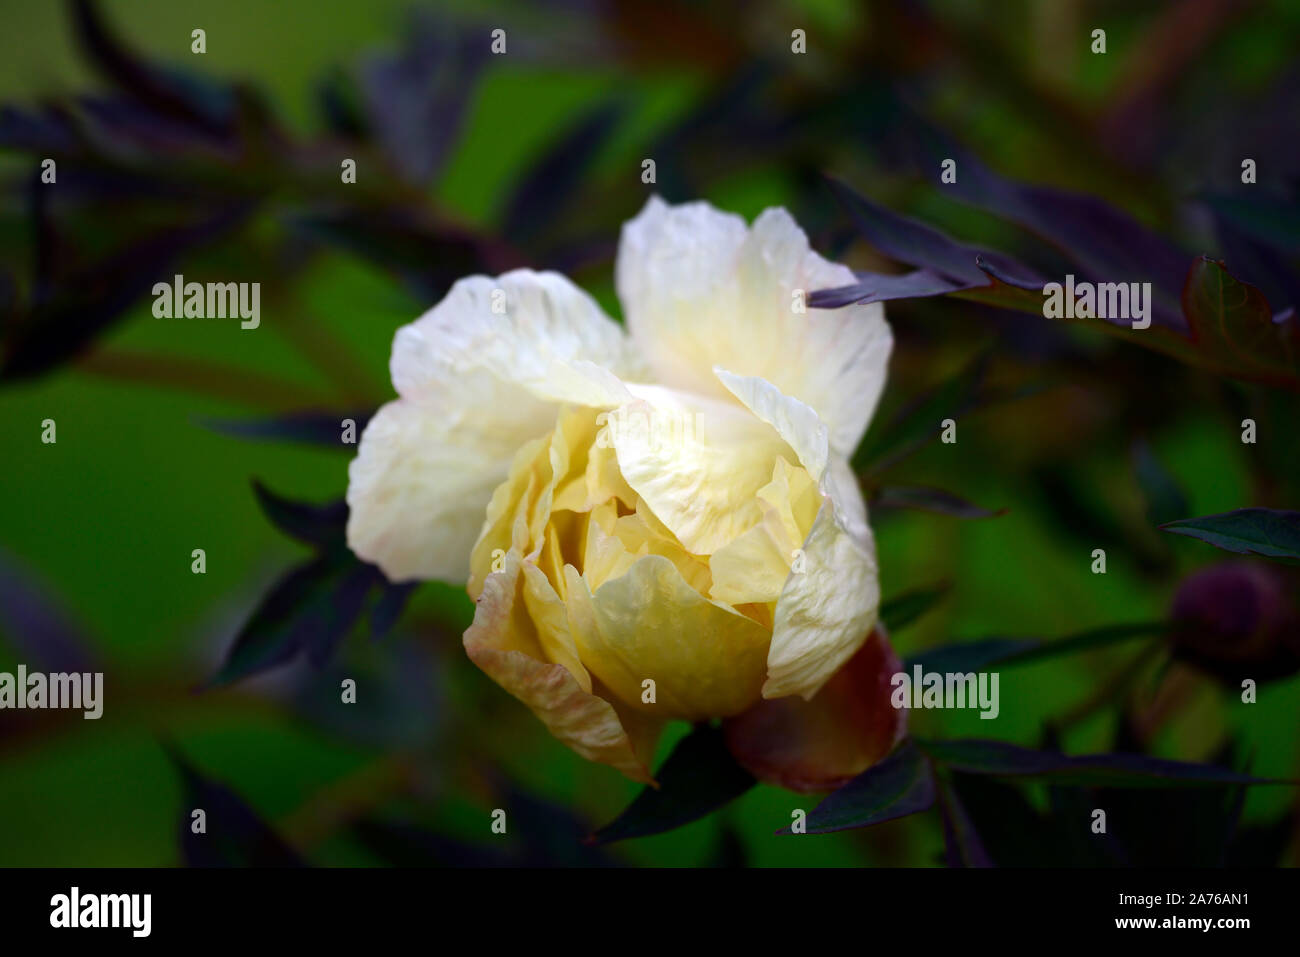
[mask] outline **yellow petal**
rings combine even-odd
[[[586,759],[612,765],[634,781],[653,783],[647,764],[649,749],[643,741],[634,741],[611,703],[586,691],[564,665],[546,662],[538,637],[521,596],[521,560],[517,551],[506,555],[503,571],[488,576],[478,601],[474,622],[464,635],[464,645],[470,658],[491,678],[529,707],[558,739]],[[643,740],[655,725],[644,719],[633,723],[636,734]]]
[[[772,428],[739,405],[687,395],[656,387],[630,386],[637,400],[617,410],[612,437],[621,471],[628,484],[690,553],[707,556],[747,531],[762,517],[762,507],[756,492],[770,481],[777,456],[794,457],[794,453]]]
[[[759,624],[725,606],[708,600],[689,586],[672,562],[656,554],[639,558],[624,575],[604,582],[593,594],[575,569],[566,568],[571,631],[583,663],[621,702],[656,718],[698,720],[738,713],[756,701],[763,681],[770,632]],[[643,702],[647,679],[654,681],[655,703]]]

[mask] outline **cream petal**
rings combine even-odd
[[[572,673],[561,664],[547,662],[520,593],[521,556],[515,550],[506,555],[503,570],[489,575],[477,604],[474,622],[464,635],[464,645],[470,658],[497,683],[528,706],[553,735],[584,758],[613,766],[636,782],[654,783],[647,765],[657,727],[652,716],[644,716],[624,726],[615,708],[606,700],[583,689]]]
[[[784,209],[766,209],[747,232],[741,219],[700,202],[671,207],[655,197],[623,228],[616,269],[617,287],[629,330],[662,384],[711,396],[721,394],[712,367],[721,363],[738,375],[761,377],[813,408],[828,428],[831,448],[848,456],[859,442],[884,386],[892,338],[881,303],[827,310],[795,308],[812,291],[850,284],[856,280],[849,268],[828,262],[810,249],[806,236]]]
[[[519,445],[481,434],[477,429],[439,414],[437,408],[417,399],[402,399],[386,404],[373,417],[362,435],[356,458],[349,465],[347,540],[356,555],[379,566],[390,580],[435,579],[464,582],[468,574],[470,553],[482,527],[484,510]]]
[[[766,699],[798,694],[808,700],[861,646],[877,619],[880,595],[874,541],[864,523],[859,530],[849,531],[836,516],[837,508],[829,493],[803,546],[802,569],[796,563],[776,604],[772,642],[768,659],[768,676],[762,692]]]
[[[762,518],[762,504],[755,495],[771,479],[773,465],[778,456],[794,457],[794,453],[770,426],[733,402],[721,402],[657,387],[629,386],[637,400],[612,412],[611,432],[620,470],[627,483],[690,553],[708,556],[745,532]]]
[[[744,377],[719,369],[718,380],[759,418],[771,425],[799,454],[800,461],[817,482],[823,501],[802,548],[801,562],[793,567],[777,601],[764,698],[777,698],[796,693],[808,699],[858,650],[877,619],[879,587],[874,545],[860,488],[845,458],[827,447],[826,429],[820,425],[815,411],[797,398],[783,394],[774,384],[755,377]]]
[[[439,304],[396,334],[390,367],[400,399],[384,407],[368,426],[349,472],[349,544],[357,555],[376,564],[394,581],[431,578],[464,582],[469,571],[469,557],[494,489],[506,478],[513,456],[523,445],[553,429],[561,403],[595,407],[619,405],[631,398],[617,376],[637,370],[626,337],[589,296],[558,274],[518,270],[494,279],[479,276],[459,281]]]
[[[638,368],[630,345],[621,328],[604,314],[595,300],[561,274],[520,269],[496,277],[474,276],[457,281],[442,301],[396,333],[390,366],[394,385],[401,396],[460,389],[460,377],[489,376],[520,398],[589,405],[616,404],[623,396],[618,377],[638,378]]]

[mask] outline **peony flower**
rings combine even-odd
[[[666,721],[724,719],[726,739],[740,762],[764,779],[802,790],[835,786],[886,755],[902,732],[903,717],[888,704],[889,677],[899,667],[877,622],[879,595],[875,549],[862,496],[848,462],[881,396],[893,339],[880,304],[806,311],[807,291],[851,284],[853,274],[811,252],[806,236],[784,209],[767,209],[752,225],[701,202],[672,207],[654,197],[622,230],[615,275],[626,326],[611,321],[593,299],[558,273],[525,270],[458,281],[440,303],[395,335],[390,371],[399,398],[380,409],[365,431],[349,473],[349,545],[393,580],[434,579],[465,583],[478,607],[463,642],[471,659],[576,752],[647,783],[653,747]]]

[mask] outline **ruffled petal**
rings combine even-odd
[[[726,606],[708,600],[688,584],[672,561],[657,554],[639,557],[626,572],[591,591],[583,577],[571,565],[565,568],[571,631],[583,663],[623,704],[661,719],[702,720],[741,712],[759,698],[770,634],[768,628]],[[647,678],[654,681],[655,702],[643,702]]]
[[[561,664],[546,662],[535,628],[521,595],[521,557],[513,550],[505,556],[503,569],[487,578],[477,604],[474,621],[464,636],[464,645],[471,660],[503,688],[526,704],[558,739],[586,759],[613,766],[635,782],[654,783],[647,764],[658,726],[648,715],[629,722],[632,732],[625,728],[615,708],[608,701],[585,690],[571,672]]]
[[[795,458],[794,452],[771,427],[737,405],[657,387],[630,386],[637,400],[613,412],[609,427],[620,470],[627,483],[690,553],[707,556],[740,536],[762,518],[762,505],[756,493],[770,481],[777,457]]]
[[[437,407],[417,399],[402,399],[383,405],[364,430],[356,457],[349,465],[347,540],[352,551],[362,558],[378,565],[390,580],[435,579],[463,582],[468,574],[470,553],[482,525],[484,510],[519,446],[512,441],[485,435],[475,426],[439,414]]]
[[[459,281],[439,304],[396,334],[391,363],[394,384],[402,398],[385,406],[367,427],[349,472],[349,545],[358,556],[379,566],[392,581],[435,578],[463,582],[469,571],[469,556],[494,489],[505,479],[516,451],[554,427],[560,404],[597,407],[619,405],[631,399],[618,376],[637,373],[626,337],[589,296],[558,274],[518,270],[497,278],[473,277]]]
[[[865,520],[865,508],[856,482],[843,459],[835,457],[821,480],[823,503],[776,605],[772,641],[768,659],[768,677],[761,692],[766,699],[798,694],[809,700],[854,654],[877,622],[880,594],[874,539]]]
[[[738,762],[763,781],[797,791],[834,790],[885,757],[906,731],[906,711],[891,707],[891,677],[902,668],[883,631],[878,628],[846,664],[808,701],[796,696],[764,701],[722,724],[726,742]]]
[[[767,209],[747,231],[743,220],[700,202],[671,207],[655,197],[623,228],[616,270],[618,292],[632,337],[663,384],[707,395],[722,395],[711,369],[720,363],[739,375],[761,377],[812,407],[828,428],[831,448],[848,456],[860,440],[884,386],[892,336],[879,303],[826,310],[802,308],[811,291],[851,284],[856,280],[849,268],[828,262],[810,249],[806,236],[784,209]]]
[[[814,409],[763,379],[739,376],[721,369],[715,373],[731,394],[780,435],[798,453],[801,464],[816,481],[823,501],[777,601],[764,697],[775,698],[797,694],[809,699],[858,650],[876,622],[880,596],[874,544],[861,492],[845,458],[828,447],[827,432]]]

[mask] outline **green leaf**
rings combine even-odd
[[[1257,508],[1245,508],[1229,512],[1169,522],[1159,526],[1165,531],[1199,539],[1221,549],[1240,554],[1251,554],[1269,558],[1288,564],[1300,564],[1300,512]]]
[[[964,739],[945,741],[917,741],[917,746],[938,764],[956,771],[1000,777],[1030,778],[1064,786],[1135,788],[1189,787],[1268,784],[1294,784],[1300,782],[1277,779],[1258,778],[1220,767],[1154,758],[1139,754],[1123,753],[1070,756],[1055,752],[1033,750],[998,741]]]
[[[701,724],[678,743],[657,773],[658,788],[648,787],[613,821],[593,834],[589,840],[597,845],[665,832],[702,818],[732,801],[754,785],[756,780],[734,760],[726,746],[721,730]]]
[[[887,757],[825,798],[808,816],[806,823],[807,833],[823,833],[870,826],[927,810],[935,804],[936,788],[932,769],[924,755],[908,740],[902,743]],[[793,833],[789,826],[780,830],[780,835]]]
[[[885,602],[880,606],[879,617],[891,635],[897,633],[930,610],[944,598],[950,589],[950,582],[942,581],[934,585],[910,590]]]

